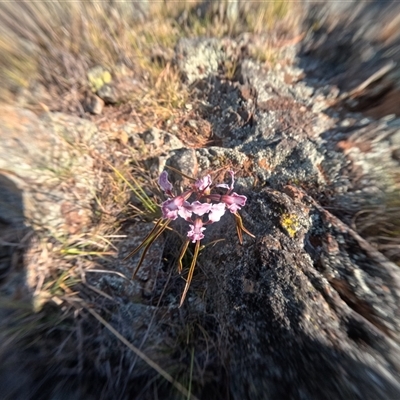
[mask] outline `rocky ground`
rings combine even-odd
[[[27,89],[16,90],[0,107],[0,229],[0,313],[1,317],[0,390],[4,399],[218,399],[396,399],[400,397],[400,249],[400,123],[396,4],[303,5],[296,25],[286,31],[277,23],[269,31],[235,32],[230,24],[252,14],[247,8],[235,9],[230,2],[220,2],[219,9],[203,3],[181,14],[177,21],[195,31],[197,21],[211,14],[219,24],[227,21],[232,33],[220,36],[182,35],[172,48],[154,45],[148,61],[161,66],[154,82],[135,64],[129,68],[120,63],[111,72],[103,65],[86,66],[87,85],[58,92],[63,85],[40,80]],[[177,223],[153,244],[134,280],[130,279],[141,255],[125,258],[149,232],[160,215],[158,204],[165,199],[155,180],[166,165],[194,177],[209,173],[219,181],[230,168],[237,172],[236,191],[247,196],[247,205],[240,211],[245,225],[256,239],[246,236],[241,246],[230,214],[209,227],[185,304],[178,308],[185,282],[175,269],[184,232]],[[180,174],[169,173],[176,189],[187,184]],[[168,93],[168,103],[154,102]],[[189,263],[185,260],[184,277]]]

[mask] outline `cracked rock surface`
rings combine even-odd
[[[393,176],[399,171],[399,162],[391,155],[396,145],[398,118],[367,123],[361,115],[348,112],[345,116],[351,127],[341,124],[342,115],[328,106],[338,93],[333,86],[314,87],[301,80],[288,86],[284,77],[301,75],[293,48],[292,61],[287,67],[265,70],[251,60],[243,60],[238,81],[230,82],[215,74],[206,78],[199,73],[195,86],[209,111],[208,118],[221,145],[196,150],[200,170],[214,170],[229,165],[243,172],[237,183],[240,193],[248,196],[248,205],[241,211],[249,231],[256,235],[256,240],[248,238],[243,246],[238,245],[229,215],[220,225],[207,228],[210,239],[225,238],[221,245],[207,248],[201,258],[201,266],[209,277],[205,302],[210,311],[217,315],[223,338],[232,398],[239,399],[315,399],[319,398],[394,399],[400,397],[399,368],[400,351],[399,344],[400,324],[399,316],[400,276],[398,267],[387,259],[353,230],[306,193],[301,187],[315,188],[310,193],[318,199],[318,193],[329,192],[329,198],[349,211],[365,202],[379,202],[385,192],[394,186]]]

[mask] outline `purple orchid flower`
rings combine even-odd
[[[202,203],[198,201],[194,201],[191,205],[191,211],[197,215],[200,216],[202,216],[207,213],[210,212],[212,205],[209,203]]]
[[[163,218],[168,218],[166,219],[174,220],[178,218],[178,216],[185,218],[187,213],[191,213],[191,205],[185,200],[191,195],[191,191],[186,191],[182,195],[174,197],[162,203],[161,206]]]
[[[168,178],[168,173],[164,170],[160,175],[158,182],[161,188],[169,198],[161,204],[162,216],[151,231],[140,245],[125,258],[128,258],[135,254],[143,248],[143,252],[139,262],[133,274],[133,278],[140,267],[149,248],[152,244],[167,228],[170,222],[180,217],[189,223],[189,228],[186,241],[183,245],[178,261],[178,270],[180,274],[183,269],[182,261],[190,243],[191,242],[195,243],[192,261],[188,273],[184,290],[181,299],[179,307],[183,304],[191,282],[196,262],[200,249],[206,226],[219,221],[228,209],[234,216],[236,221],[236,228],[240,243],[242,244],[242,232],[254,237],[244,226],[241,218],[238,212],[246,203],[247,197],[233,192],[235,180],[235,175],[234,171],[230,170],[231,181],[229,185],[225,184],[212,185],[212,180],[210,174],[196,180],[185,175],[184,176],[194,181],[190,188],[183,193],[177,196],[173,195],[173,186]],[[226,194],[211,193],[214,187],[226,189]],[[190,203],[188,200],[193,195],[195,200]]]
[[[177,196],[177,197],[164,201],[161,206],[163,219],[164,218],[168,218],[166,219],[174,220],[178,218],[178,214],[185,201],[185,199],[181,196]]]
[[[178,211],[178,215],[182,218],[186,220],[190,220],[192,213],[192,207],[190,203],[186,201],[179,207]]]
[[[224,214],[225,212],[226,205],[223,203],[216,203],[218,204],[213,204],[211,207],[210,213],[208,214],[209,222],[210,223],[218,222]]]
[[[210,175],[206,175],[206,176],[196,181],[194,185],[197,190],[202,192],[211,186],[212,182],[211,177]]]
[[[227,208],[231,213],[235,213],[243,207],[246,203],[247,197],[243,195],[239,195],[235,192],[231,193],[233,189],[235,180],[234,177],[235,174],[234,171],[230,170],[229,173],[231,176],[231,185],[225,184],[220,184],[215,186],[223,188],[228,189],[227,193],[223,195],[213,194],[209,196],[212,201],[221,202],[225,204]]]
[[[198,201],[196,201],[191,204],[185,200],[185,196],[181,195],[163,202],[161,206],[162,210],[163,217],[168,219],[175,220],[179,216],[188,221],[191,221],[192,213],[202,216],[210,211],[212,205],[208,203],[201,203]]]
[[[221,201],[226,204],[227,208],[231,213],[235,213],[239,210],[245,205],[247,198],[246,196],[242,195],[238,195],[238,194],[234,192],[230,195],[226,194],[221,196],[220,202]]]
[[[191,229],[189,231],[187,236],[194,242],[201,239],[205,236],[202,233],[206,228],[203,226],[219,221],[222,216],[225,212],[225,203],[214,204],[206,203],[201,203],[198,201],[196,201],[191,204],[190,209],[193,213],[199,216],[202,216],[208,213],[208,221],[204,222],[201,218],[197,218],[193,221],[188,214],[188,218],[184,218],[189,222],[193,222],[193,225],[189,225]]]
[[[193,221],[193,225],[191,224],[188,226],[192,229],[188,232],[187,237],[194,243],[204,238],[204,234],[202,232],[207,228],[203,227],[203,222],[201,218],[197,218]]]
[[[167,171],[163,171],[160,175],[159,179],[158,181],[159,185],[162,189],[168,196],[173,197],[172,193],[173,187],[173,186],[168,179],[168,173]]]

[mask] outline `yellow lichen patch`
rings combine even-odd
[[[102,67],[101,66],[97,66],[88,71],[87,75],[89,83],[93,92],[95,92],[102,88],[104,85],[110,83],[112,79],[110,72],[106,70]]]
[[[298,215],[286,213],[282,215],[280,220],[281,226],[285,229],[289,236],[293,238],[299,230],[301,226],[301,225],[297,216]]]

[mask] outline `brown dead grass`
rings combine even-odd
[[[385,200],[382,204],[369,207],[365,207],[353,217],[353,227],[364,237],[380,251],[384,254],[391,260],[395,262],[400,266],[400,192],[396,190],[387,194]]]
[[[71,3],[59,1],[49,2],[9,2],[0,4],[0,51],[2,55],[0,62],[0,76],[5,84],[1,87],[0,97],[8,101],[21,93],[31,92],[30,103],[44,102],[50,110],[83,112],[80,104],[84,91],[91,89],[86,75],[90,68],[99,65],[117,75],[121,65],[125,66],[134,79],[140,82],[140,89],[132,88],[132,95],[128,100],[147,122],[148,127],[160,120],[166,120],[183,107],[187,99],[187,93],[182,84],[178,73],[170,61],[170,54],[179,38],[201,36],[220,37],[248,32],[259,33],[265,31],[293,32],[298,29],[299,14],[295,13],[290,3],[285,1],[258,3],[246,5],[236,13],[231,12],[233,5],[226,2],[203,4],[199,1],[189,1],[175,2],[171,1],[151,3],[147,18],[141,18],[137,10],[104,2],[100,3],[82,0]],[[274,51],[268,43],[265,49],[258,45],[256,57],[274,59]]]
[[[125,65],[134,78],[142,83],[141,90],[134,93],[131,99],[143,114],[156,114],[158,118],[166,118],[171,114],[170,110],[181,107],[185,100],[185,93],[182,87],[177,73],[166,60],[154,61],[156,52],[163,54],[164,49],[172,49],[179,35],[177,28],[171,25],[171,20],[151,18],[144,20],[135,20],[133,16],[126,18],[122,10],[111,7],[106,3],[96,3],[79,1],[71,3],[59,2],[3,3],[0,21],[0,49],[3,55],[0,65],[0,72],[6,84],[1,93],[4,100],[24,89],[30,90],[39,84],[50,94],[51,101],[46,105],[52,110],[80,110],[77,104],[85,90],[91,89],[86,75],[90,68],[99,65],[115,74],[120,65]],[[70,95],[76,91],[75,97]]]

